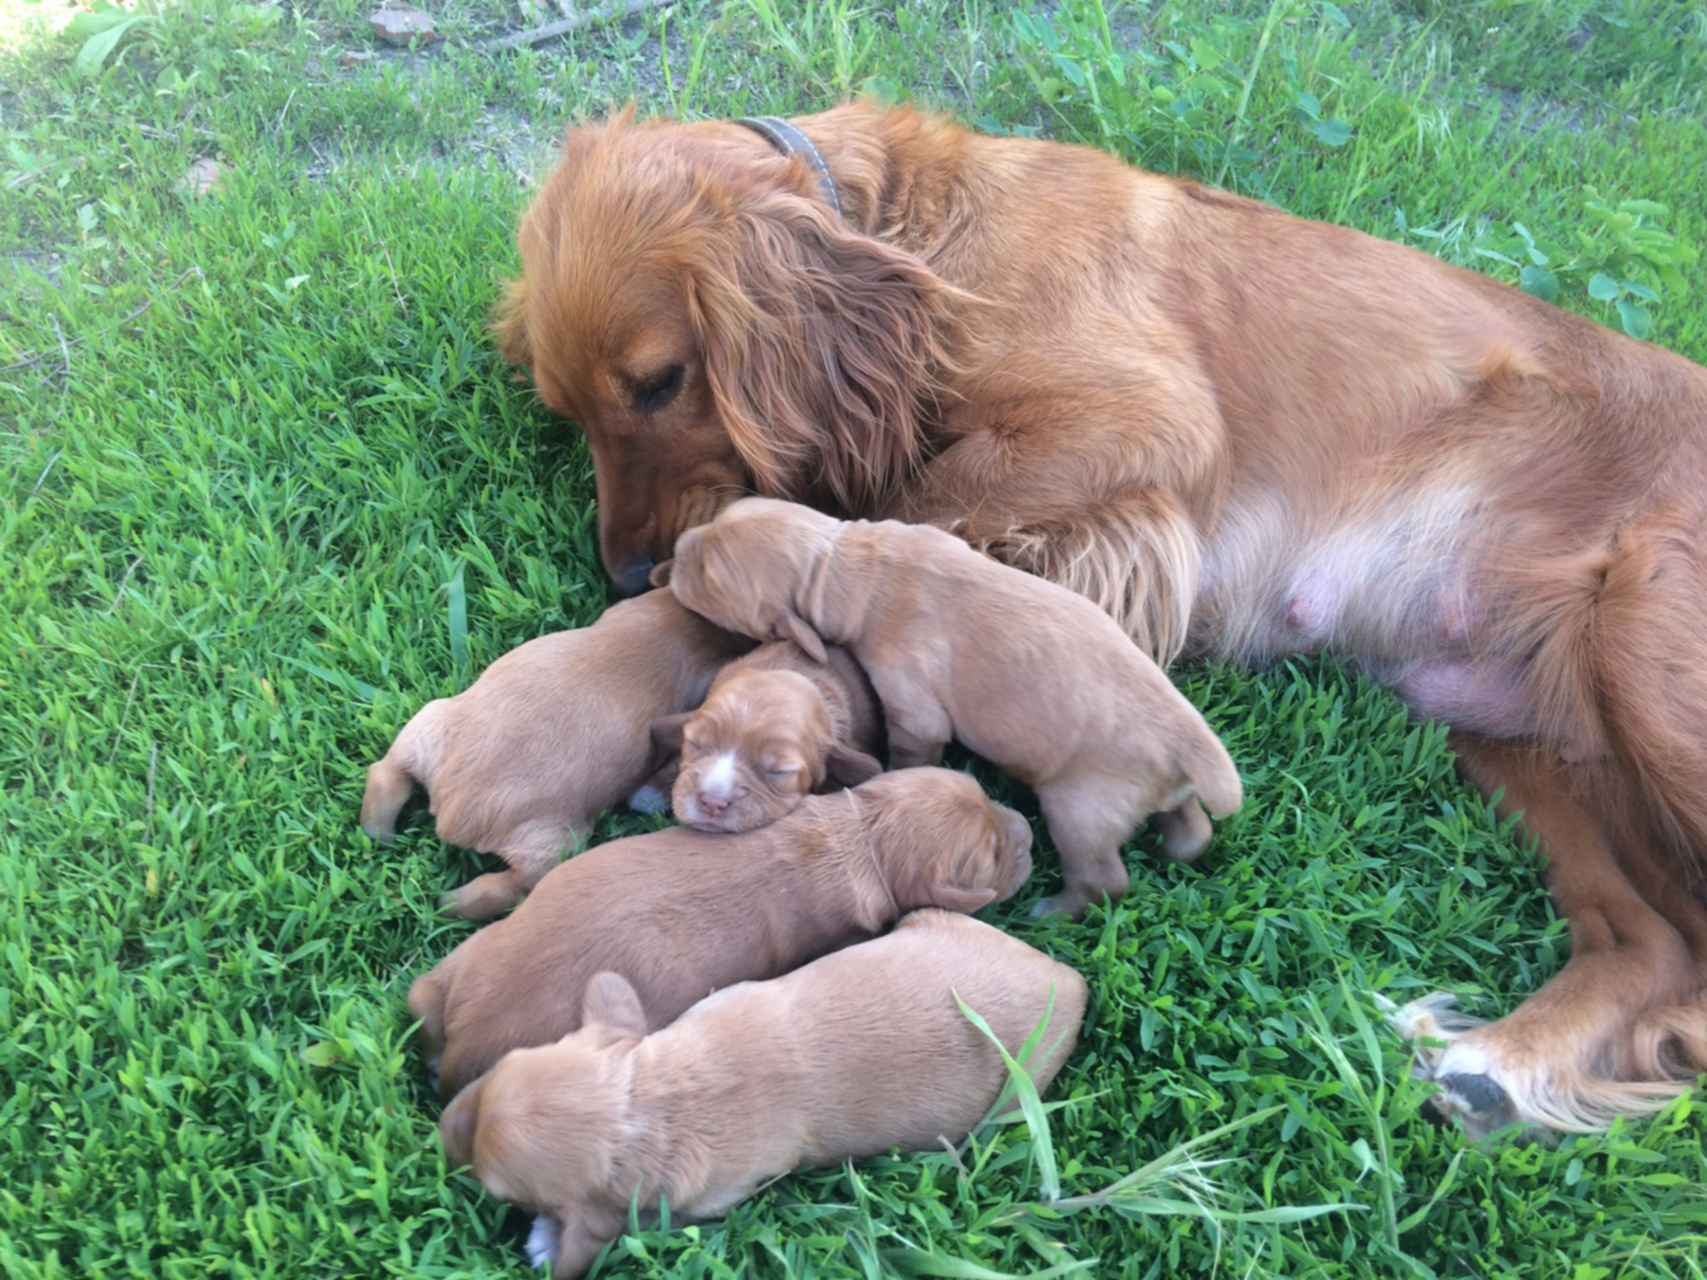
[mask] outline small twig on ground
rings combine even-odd
[[[386,243],[382,241],[380,246],[387,262],[395,297],[402,313],[407,314],[409,309],[407,301],[401,291],[399,279],[394,260]]]
[[[64,375],[70,373],[70,350],[86,340],[81,337],[66,340],[55,318],[53,324],[60,341]],[[0,372],[9,372],[38,365],[48,357],[43,353],[36,353],[0,367]],[[132,323],[151,308],[155,300],[151,297],[118,322],[116,328],[123,328]],[[168,291],[175,290],[191,277],[205,278],[200,266],[193,266],[184,272],[168,287]]]
[[[71,366],[70,349],[62,329],[56,317],[52,317],[51,320],[61,351],[63,368],[62,377],[69,377]]]
[[[297,90],[293,88],[288,95],[285,103],[281,110],[273,128],[273,135],[276,140],[280,135],[285,118],[292,103]]]
[[[55,452],[49,460],[29,494],[29,498],[33,498],[40,490],[54,467],[63,455],[63,448]]]
[[[603,21],[625,18],[646,9],[670,5],[674,0],[617,0],[617,2],[583,12],[561,20],[487,41],[479,47],[485,52],[496,52],[541,43]]]
[[[141,666],[138,666],[131,680],[119,722],[113,736],[113,744],[106,762],[109,767],[113,763],[122,740],[122,732],[128,718],[140,678]]]
[[[146,813],[148,838],[151,843],[154,835],[155,792],[158,757],[158,744],[151,745],[150,759],[146,777]]]
[[[110,614],[116,611],[122,601],[122,595],[137,570],[143,562],[144,557],[139,554],[133,560],[122,577],[107,613]]]

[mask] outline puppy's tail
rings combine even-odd
[[[430,788],[433,768],[442,738],[441,714],[447,700],[431,701],[419,711],[400,732],[385,756],[369,768],[366,788],[360,814],[360,824],[369,837],[389,844],[395,837],[396,819],[418,783]]]
[[[369,836],[384,843],[390,843],[395,837],[395,823],[400,812],[414,791],[414,778],[394,759],[395,751],[370,767],[360,817],[361,826]]]
[[[446,998],[445,981],[436,968],[415,980],[410,989],[407,1000],[409,1011],[420,1024],[419,1035],[422,1051],[434,1081],[435,1088],[439,1087],[439,1071],[445,1043],[445,1012]]]
[[[1242,782],[1238,770],[1221,740],[1205,725],[1201,725],[1184,739],[1181,762],[1190,788],[1211,816],[1218,819],[1229,816],[1242,806],[1243,798]]]

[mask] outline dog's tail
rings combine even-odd
[[[1205,725],[1200,724],[1185,740],[1181,755],[1185,774],[1192,790],[1209,814],[1216,819],[1224,818],[1239,810],[1243,801],[1242,781],[1236,766],[1222,741]]]
[[[446,700],[431,701],[415,715],[398,735],[386,755],[369,768],[360,817],[361,828],[372,838],[388,844],[395,838],[395,826],[399,813],[410,798],[417,784],[431,788],[432,763],[437,757],[437,744],[441,737],[438,721]]]
[[[436,1057],[443,1047],[445,1038],[445,1024],[444,1019],[446,999],[445,982],[436,969],[414,980],[407,998],[408,1007],[412,1015],[421,1023],[420,1034],[423,1046],[429,1057]]]
[[[390,843],[395,837],[395,823],[400,812],[413,793],[416,780],[395,759],[394,751],[370,767],[360,817],[361,826],[369,836],[384,843]]]

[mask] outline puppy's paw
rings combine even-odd
[[[549,1269],[555,1265],[561,1231],[559,1224],[550,1215],[540,1214],[534,1220],[525,1247],[530,1264],[535,1269]]]
[[[670,805],[669,796],[658,787],[646,785],[635,791],[626,802],[633,811],[650,816],[656,816],[668,812]]]
[[[1164,852],[1171,860],[1188,863],[1196,861],[1210,844],[1213,836],[1213,826],[1202,806],[1195,798],[1189,798],[1176,808],[1156,814],[1155,821],[1162,838]]]

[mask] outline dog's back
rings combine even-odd
[[[1138,756],[1158,778],[1171,775],[1218,818],[1236,811],[1243,801],[1240,776],[1224,746],[1200,713],[1108,614],[1077,592],[984,556],[953,535],[934,527],[885,521],[858,524],[848,540],[871,550],[885,567],[881,599],[899,602],[890,617],[876,616],[856,647],[862,653],[876,646],[916,654],[928,649],[934,683],[963,742],[1036,788],[1073,770],[1105,770],[1116,776]],[[937,634],[933,645],[910,633],[921,626]],[[1157,796],[1153,808],[1171,808],[1180,801]]]
[[[836,952],[771,983],[744,983],[701,1003],[655,1039],[661,1057],[676,1069],[743,1073],[732,1085],[744,1102],[774,1116],[777,1139],[801,1143],[791,1162],[808,1166],[873,1155],[896,1147],[918,1150],[957,1140],[977,1126],[998,1098],[1009,1076],[998,1051],[957,1005],[956,996],[985,1021],[1011,1055],[1018,1056],[1047,1015],[1047,1027],[1024,1062],[1040,1092],[1047,1090],[1076,1044],[1089,996],[1079,973],[998,929],[956,912],[924,910],[911,913],[886,936]],[[732,1167],[749,1157],[741,1151]]]
[[[652,753],[647,727],[653,718],[697,705],[717,670],[752,644],[721,631],[681,607],[666,591],[614,605],[593,626],[541,636],[499,657],[461,695],[428,703],[401,731],[384,758],[370,768],[360,817],[364,830],[383,842],[392,839],[398,814],[418,784],[428,790],[439,836],[449,843],[501,856],[508,869],[479,877],[445,899],[467,918],[487,918],[511,907],[588,831],[595,816],[625,799],[646,780]]]

